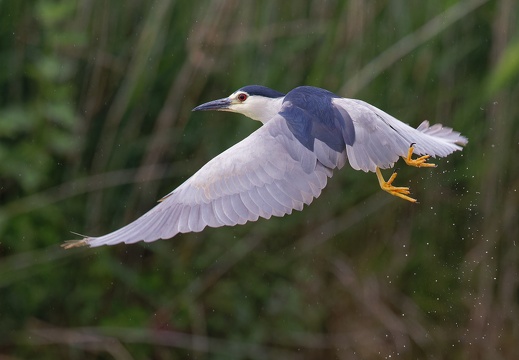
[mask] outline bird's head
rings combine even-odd
[[[233,112],[242,114],[252,119],[266,123],[280,111],[285,94],[279,92],[263,86],[257,85],[250,85],[241,88],[225,98],[220,99],[205,103],[194,108],[193,111],[207,111],[212,110]]]

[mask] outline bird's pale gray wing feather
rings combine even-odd
[[[318,156],[303,146],[290,132],[283,117],[277,116],[245,139],[211,160],[189,179],[168,195],[155,207],[141,217],[124,227],[109,234],[99,237],[89,237],[82,240],[90,246],[111,245],[122,242],[131,243],[143,240],[147,242],[174,237],[178,232],[199,232],[207,226],[214,227],[229,225],[243,224],[248,221],[255,221],[260,217],[282,216],[291,213],[293,209],[300,210],[318,196],[332,174],[332,169],[345,163],[345,153],[336,153],[324,144],[317,145]],[[325,166],[319,161],[318,157],[326,161]]]
[[[323,165],[331,169],[336,167],[340,169],[343,167],[346,161],[346,152],[344,151],[340,153],[332,149],[323,142],[318,139],[315,139],[314,144],[314,152],[316,156]]]
[[[400,121],[372,105],[360,100],[340,98],[333,100],[333,104],[347,112],[351,118],[355,129],[355,143],[346,146],[347,157],[351,166],[355,169],[366,171],[375,171],[376,167],[385,168],[392,167],[399,157],[406,156],[410,145],[415,144],[414,153],[418,155],[427,155],[444,157],[457,150],[461,150],[461,145],[467,144],[467,139],[451,129],[438,124],[430,126],[426,120],[416,129]]]

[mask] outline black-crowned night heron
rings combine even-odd
[[[91,247],[171,238],[179,233],[202,231],[206,227],[231,226],[274,216],[284,216],[309,204],[319,195],[336,168],[341,168],[347,161],[354,170],[376,172],[382,190],[411,202],[417,201],[409,196],[409,187],[394,187],[395,173],[385,182],[379,169],[391,168],[401,156],[409,166],[430,167],[436,166],[425,161],[431,156],[445,157],[467,143],[467,139],[451,129],[438,124],[431,126],[425,121],[415,129],[403,123],[379,109],[361,100],[342,98],[326,90],[307,86],[297,87],[286,95],[263,86],[251,85],[239,89],[228,97],[198,106],[193,111],[217,110],[240,113],[263,123],[261,127],[246,138],[214,158],[180,186],[162,199],[154,208],[133,222],[118,230],[100,237],[89,237],[64,243],[65,248],[87,245]],[[420,158],[412,159],[412,154],[417,154]]]

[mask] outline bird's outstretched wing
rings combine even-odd
[[[143,240],[147,242],[174,237],[177,233],[198,232],[208,226],[213,227],[230,226],[256,220],[260,217],[282,216],[291,213],[293,209],[302,210],[304,204],[310,204],[314,198],[318,197],[327,182],[327,178],[332,176],[332,168],[341,167],[345,162],[345,152],[337,153],[323,144],[318,144],[315,153],[304,147],[293,135],[288,128],[284,118],[278,115],[246,138],[210,161],[175,190],[163,198],[159,204],[138,219],[122,228],[106,235],[98,237],[87,237],[74,243],[66,243],[63,247],[113,245],[119,243],[132,243]],[[318,157],[326,158],[326,167],[319,161]]]
[[[357,99],[336,98],[331,101],[341,112],[344,117],[350,116],[355,130],[355,142],[351,145],[346,145],[347,156],[350,164],[354,169],[375,172],[377,167],[382,168],[390,168],[401,157],[406,157],[411,144],[414,144],[414,153],[418,155],[426,155],[444,157],[457,150],[462,150],[461,145],[467,144],[467,139],[451,129],[438,124],[430,126],[426,120],[416,129],[411,127],[372,105]]]

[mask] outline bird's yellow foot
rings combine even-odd
[[[392,195],[396,196],[413,203],[417,202],[417,200],[408,196],[410,192],[408,187],[396,187],[391,184],[396,179],[397,174],[395,171],[386,183],[378,167],[376,169],[376,173],[381,189],[387,192]]]
[[[407,165],[417,167],[436,167],[436,165],[431,163],[426,162],[430,155],[425,155],[420,157],[416,159],[412,159],[412,155],[414,150],[414,144],[411,144],[409,149],[408,152],[407,157],[403,157],[403,158]]]

